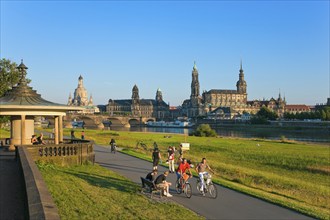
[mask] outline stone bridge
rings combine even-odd
[[[151,117],[149,118],[143,117],[121,116],[98,115],[76,115],[68,114],[64,119],[64,124],[66,127],[70,127],[72,121],[83,121],[84,123],[84,127],[89,128],[98,128],[103,129],[104,127],[113,126],[127,127],[136,126],[143,124],[149,121],[156,121],[156,119]]]

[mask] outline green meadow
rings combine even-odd
[[[190,159],[195,163],[199,162],[202,157],[206,157],[208,162],[215,171],[214,180],[221,185],[267,200],[312,216],[323,219],[329,219],[330,213],[330,150],[329,146],[323,145],[281,141],[271,141],[260,139],[245,139],[196,137],[177,134],[151,133],[128,132],[85,130],[86,139],[94,140],[96,144],[107,145],[111,138],[115,139],[118,146],[122,148],[124,152],[144,159],[151,160],[151,151],[153,147],[153,143],[156,141],[161,151],[163,158],[166,158],[166,152],[169,145],[178,147],[180,143],[185,142],[190,143],[190,151],[184,152],[184,157]],[[137,148],[137,142],[144,142],[148,147],[147,151],[139,145]],[[65,135],[69,135],[69,130],[65,130]],[[80,130],[76,130],[76,136],[79,135]]]
[[[185,158],[191,159],[194,163],[199,162],[202,157],[206,157],[210,166],[217,172],[213,177],[214,181],[226,187],[290,208],[311,216],[321,219],[329,219],[330,211],[330,147],[325,145],[306,143],[282,141],[272,141],[261,139],[246,139],[214,137],[215,138],[186,136],[178,134],[150,133],[108,131],[94,130],[85,130],[85,139],[94,140],[96,144],[102,145],[107,147],[111,138],[115,139],[122,152],[151,161],[151,152],[153,147],[153,143],[157,142],[165,162],[167,148],[170,144],[177,148],[181,142],[190,142],[190,150],[183,153]],[[146,150],[136,144],[141,141],[146,144],[149,149]],[[65,135],[70,137],[70,129],[65,129]],[[76,128],[76,137],[79,137],[81,130]],[[0,136],[9,135],[2,132]]]
[[[147,196],[140,193],[140,186],[117,174],[98,165],[89,165],[62,167],[51,164],[37,164],[40,170],[49,190],[50,191],[59,211],[60,218],[64,220],[81,219],[164,219],[168,219],[169,210],[174,213],[180,216],[184,216],[188,219],[204,219],[193,212],[165,198],[160,199],[151,199]]]

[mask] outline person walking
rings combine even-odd
[[[161,159],[161,155],[159,150],[158,147],[155,147],[152,154],[153,166],[153,170],[158,170],[158,166],[159,162]]]
[[[169,192],[169,188],[171,185],[171,183],[166,181],[166,177],[168,176],[169,172],[167,171],[165,171],[164,174],[159,175],[156,179],[155,181],[155,185],[158,187],[163,189],[163,194],[168,197],[172,197],[172,196]]]
[[[170,173],[174,173],[175,172],[174,161],[175,160],[174,155],[174,150],[172,146],[169,146],[167,154],[168,154],[168,158],[169,170]]]
[[[209,175],[207,171],[205,170],[208,169],[213,173],[215,172],[211,169],[211,168],[206,162],[206,158],[202,158],[202,159],[201,163],[198,164],[195,169],[199,176],[201,184],[201,188],[199,190],[203,193],[201,194],[205,195],[204,193],[205,185],[204,176],[208,177],[207,176]]]
[[[74,130],[71,130],[71,139],[75,139],[75,137]]]
[[[85,138],[85,134],[84,130],[82,130],[81,135],[81,139],[84,140]]]

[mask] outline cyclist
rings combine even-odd
[[[214,175],[214,171],[211,168],[206,162],[206,158],[202,158],[202,159],[201,163],[198,164],[195,169],[199,176],[201,183],[201,187],[200,191],[201,191],[204,196],[205,194],[204,195],[205,184],[204,179],[204,175],[207,176],[208,176],[208,172],[206,172],[206,169],[209,169]]]
[[[113,153],[117,152],[116,151],[116,141],[114,139],[110,139],[112,140],[109,142],[112,154]]]
[[[181,163],[179,165],[177,169],[177,179],[180,179],[181,175],[183,177],[184,181],[187,181],[191,176],[192,178],[192,174],[190,170],[190,164],[188,163],[186,158],[183,158]],[[185,172],[188,171],[189,175]]]

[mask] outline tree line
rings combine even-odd
[[[313,112],[307,112],[293,113],[285,112],[283,116],[283,119],[290,120],[298,120],[313,119],[311,120],[319,119],[325,121],[330,121],[330,106],[325,106]],[[264,106],[253,116],[252,115],[251,122],[253,124],[267,124],[269,120],[275,120],[279,118],[278,114],[274,111]]]

